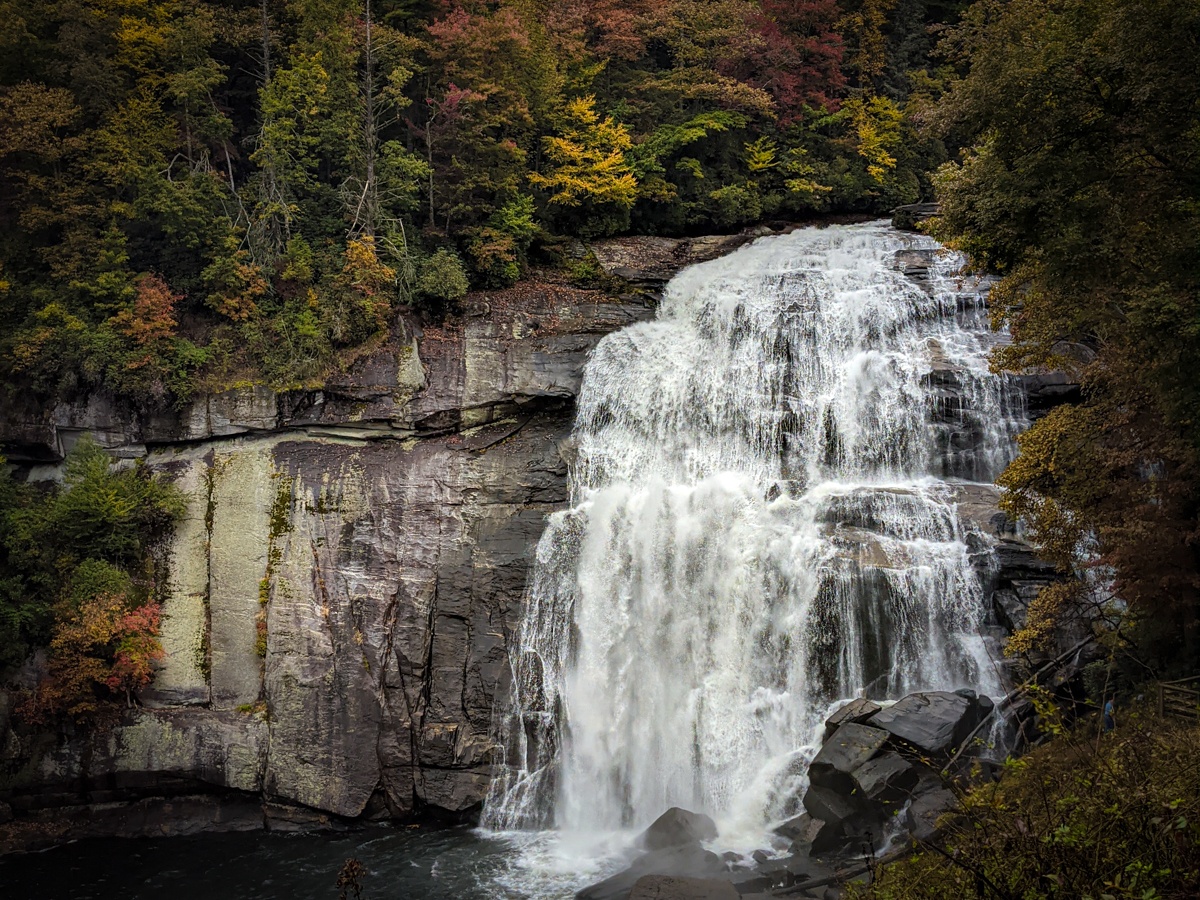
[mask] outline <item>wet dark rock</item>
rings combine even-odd
[[[807,847],[797,844],[792,845],[821,858],[835,858],[848,852],[853,853],[861,849],[863,835],[879,835],[881,820],[877,814],[860,813],[854,817],[839,823],[821,822],[812,837],[812,841]]]
[[[38,850],[71,841],[105,836],[132,837],[161,837],[190,835],[205,832],[237,832],[263,829],[264,813],[261,799],[240,794],[213,795],[205,794],[165,798],[153,797],[130,802],[98,803],[27,810],[0,831],[0,854]]]
[[[865,763],[853,772],[853,780],[857,789],[870,800],[877,803],[892,803],[901,802],[906,799],[917,782],[917,773],[912,763],[894,752],[887,752]]]
[[[263,814],[267,830],[288,833],[296,833],[330,829],[335,825],[328,814],[316,810],[284,804],[268,802],[263,804]]]
[[[596,884],[583,889],[576,894],[576,900],[625,900],[638,880],[647,875],[678,876],[697,878],[709,878],[726,875],[725,867],[717,855],[694,843],[647,853],[635,860],[630,867]]]
[[[628,900],[738,900],[740,894],[728,881],[677,876],[649,875],[640,878],[634,885]]]
[[[896,208],[892,211],[892,226],[901,230],[916,231],[919,223],[938,214],[940,205],[935,202],[903,205]]]
[[[928,276],[930,270],[936,262],[938,256],[942,251],[934,249],[908,249],[895,252],[893,266],[905,276],[922,283]]]
[[[649,850],[656,850],[715,839],[718,833],[715,824],[711,818],[704,814],[673,807],[656,819],[639,838],[639,845]]]
[[[840,726],[824,744],[810,765],[809,772],[811,784],[847,793],[855,789],[851,773],[876,755],[889,739],[889,733],[881,729],[850,722]]]
[[[915,840],[922,841],[932,840],[938,833],[937,820],[945,814],[958,806],[957,796],[947,788],[941,787],[934,790],[922,793],[913,800],[905,814],[906,825]]]
[[[775,833],[792,841],[794,845],[810,846],[818,833],[825,823],[807,813],[804,813],[785,822],[773,829]]]
[[[732,881],[739,894],[744,895],[787,888],[799,883],[829,877],[833,870],[828,866],[812,858],[806,853],[796,853],[786,857],[764,860],[753,872],[739,874],[732,876]]]
[[[945,760],[983,727],[996,708],[991,700],[965,688],[954,692],[923,692],[909,695],[889,707],[870,712],[869,725],[845,721],[826,741],[809,766],[810,785],[802,800],[806,812],[777,826],[776,833],[791,839],[795,851],[834,862],[876,851],[899,823],[923,840],[935,833],[937,818],[957,803],[947,780],[921,761],[925,756]],[[957,759],[950,777],[965,785],[974,779],[989,777],[994,767],[973,758],[969,752]],[[837,711],[842,720],[869,712],[870,705],[862,703]],[[758,865],[757,878],[768,863]]]
[[[1024,627],[1027,615],[1027,604],[1020,599],[1015,591],[1011,589],[1001,589],[993,592],[991,598],[993,613],[1004,628],[1010,634]]]
[[[1077,378],[1065,372],[1047,372],[1049,373],[1030,374],[1014,376],[1025,392],[1027,408],[1033,417],[1037,418],[1059,405],[1066,403],[1077,403],[1082,399],[1081,386]]]
[[[866,698],[856,698],[838,709],[825,722],[825,741],[842,725],[852,723],[857,724],[863,724],[873,715],[883,709],[880,705]]]
[[[863,806],[837,790],[816,785],[811,785],[805,794],[803,804],[810,816],[836,826],[851,819],[863,810]]]
[[[890,707],[874,715],[870,720],[870,725],[887,731],[903,745],[930,756],[950,755],[982,719],[983,711],[977,699],[950,692],[924,692],[909,695]]]
[[[1005,539],[999,541],[994,548],[996,562],[1002,577],[1008,582],[1023,581],[1035,581],[1043,583],[1059,578],[1059,574],[1054,564],[1039,558],[1031,545],[1019,540]]]

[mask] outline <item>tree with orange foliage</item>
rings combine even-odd
[[[20,707],[21,716],[30,722],[45,723],[61,716],[76,722],[98,724],[115,712],[108,701],[123,696],[126,706],[132,706],[134,693],[149,683],[153,675],[154,664],[165,655],[159,639],[160,605],[153,602],[140,603],[127,593],[100,593],[75,604],[68,600],[59,606],[56,630],[50,644],[47,673],[34,692]]]

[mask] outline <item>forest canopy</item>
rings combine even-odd
[[[49,399],[101,388],[149,409],[246,380],[282,385],[311,383],[385,334],[400,304],[438,312],[468,289],[511,285],[534,257],[551,259],[563,239],[629,232],[678,234],[831,211],[881,212],[929,194],[928,173],[946,157],[941,141],[913,128],[947,76],[928,63],[938,27],[960,13],[954,0],[510,0],[3,0],[0,4],[0,297],[5,381]]]

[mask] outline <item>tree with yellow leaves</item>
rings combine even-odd
[[[609,116],[602,119],[595,109],[595,97],[590,95],[570,100],[565,107],[564,125],[559,135],[545,138],[545,152],[552,164],[547,174],[535,172],[528,177],[532,183],[551,192],[548,201],[551,206],[580,211],[586,214],[579,231],[595,234],[612,233],[628,225],[628,214],[637,197],[637,181],[625,156],[632,144],[627,128]]]

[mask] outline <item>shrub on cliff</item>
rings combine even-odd
[[[138,465],[114,471],[107,453],[86,437],[68,455],[61,487],[21,484],[6,471],[0,478],[0,670],[21,663],[35,648],[47,648],[46,676],[20,709],[28,720],[43,721],[61,714],[80,721],[94,719],[106,710],[105,701],[118,698],[130,702],[132,693],[149,681],[154,661],[162,655],[159,643],[158,571],[152,552],[155,542],[167,533],[183,509],[182,494]]]
[[[965,796],[963,810],[948,823],[938,846],[921,845],[914,856],[881,868],[874,883],[851,894],[859,900],[961,900],[972,897],[1011,900],[1058,897],[1097,900],[1192,900],[1200,877],[1200,726],[1166,722],[1141,709],[1119,716],[1119,730],[1098,737],[1095,720],[1069,732],[1051,723],[1058,736],[1021,760],[1009,761],[998,783],[977,786]]]

